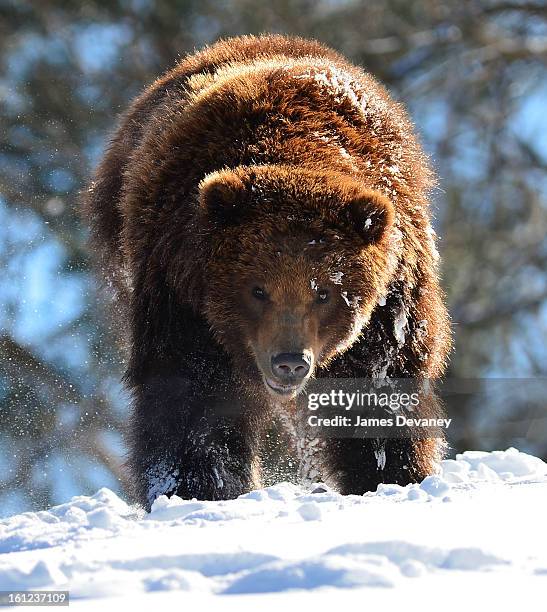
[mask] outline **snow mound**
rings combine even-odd
[[[547,540],[543,514],[547,499],[547,463],[514,449],[489,453],[469,451],[441,463],[439,473],[406,487],[390,484],[381,484],[376,492],[358,496],[343,496],[323,485],[307,489],[285,482],[246,494],[234,500],[213,502],[159,497],[148,514],[128,505],[107,488],[41,512],[20,514],[0,521],[0,590],[69,589],[72,601],[83,603],[101,596],[118,608],[115,597],[138,593],[153,598],[157,593],[183,592],[201,597],[230,594],[219,601],[231,601],[240,594],[295,593],[357,593],[373,587],[391,595],[384,601],[398,602],[396,594],[407,592],[417,580],[429,593],[449,588],[452,592],[465,593],[474,580],[489,580],[490,593],[501,593],[509,581],[516,581],[530,592],[543,587],[547,570]]]
[[[510,480],[515,478],[532,477],[547,474],[547,464],[538,458],[521,452],[514,448],[510,448],[505,451],[484,452],[480,451],[467,451],[462,454],[458,454],[455,461],[446,460],[442,462],[443,474],[452,476],[456,473],[464,480]]]

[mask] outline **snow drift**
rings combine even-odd
[[[109,490],[103,488],[91,497],[79,496],[69,502],[41,512],[22,514],[0,521],[0,590],[69,589],[72,605],[93,608],[95,598],[103,598],[101,609],[118,608],[117,596],[162,605],[181,597],[182,590],[190,602],[213,598],[215,608],[263,605],[266,601],[281,605],[288,600],[302,604],[355,602],[404,603],[407,597],[418,597],[435,606],[443,596],[445,608],[470,596],[488,595],[488,601],[508,605],[513,595],[520,602],[547,589],[547,532],[544,526],[547,501],[547,463],[513,449],[488,453],[470,451],[442,463],[440,473],[408,487],[387,484],[364,496],[342,496],[321,485],[306,489],[285,482],[224,502],[186,501],[179,498],[158,497],[149,515],[131,507]]]

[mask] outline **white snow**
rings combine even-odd
[[[405,329],[407,325],[408,321],[405,308],[403,306],[396,317],[394,321],[394,334],[396,339],[399,346],[404,346],[406,337]]]
[[[41,512],[20,514],[0,521],[0,589],[69,589],[72,607],[104,611],[147,607],[198,604],[204,609],[272,609],[284,604],[289,610],[314,606],[351,606],[362,608],[380,604],[387,611],[401,605],[410,609],[480,609],[482,601],[485,609],[538,608],[547,587],[547,532],[544,521],[547,504],[547,463],[513,449],[493,452],[467,452],[442,462],[439,473],[407,488],[392,484],[379,485],[377,492],[358,496],[343,496],[322,485],[305,488],[286,483],[251,492],[234,500],[215,502],[158,497],[149,515],[131,507],[106,488],[90,497],[78,496],[69,502]]]
[[[363,114],[367,113],[368,96],[354,79],[348,73],[333,66],[327,66],[324,71],[317,70],[309,70],[305,73],[296,75],[295,79],[313,79],[323,89],[327,91],[333,96],[336,101],[340,102],[346,98],[356,109],[360,110]]]
[[[345,274],[341,271],[332,271],[329,277],[329,280],[335,284],[342,284],[342,280]]]
[[[383,470],[385,468],[386,464],[386,456],[385,449],[386,448],[382,447],[374,451],[377,462],[377,465],[379,470]]]

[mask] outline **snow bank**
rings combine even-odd
[[[89,598],[123,596],[139,593],[153,599],[155,593],[185,592],[193,596],[232,595],[219,601],[227,601],[240,594],[305,593],[346,593],[348,589],[360,598],[364,589],[381,588],[393,604],[418,581],[430,592],[448,587],[462,593],[478,577],[490,580],[499,596],[509,581],[519,581],[529,592],[547,586],[547,536],[544,527],[544,510],[547,499],[547,464],[537,458],[513,449],[489,453],[469,451],[442,463],[440,473],[408,487],[386,484],[363,496],[342,496],[324,486],[309,490],[284,482],[222,503],[159,497],[148,514],[129,506],[106,488],[89,497],[81,496],[46,511],[22,514],[0,521],[0,590],[50,588],[69,589],[73,601],[84,605]],[[104,599],[101,605],[119,606],[114,599]]]

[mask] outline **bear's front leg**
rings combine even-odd
[[[368,491],[375,491],[379,483],[390,483],[404,486],[413,482],[418,482],[435,471],[442,456],[445,444],[443,438],[411,439],[407,438],[395,439],[384,439],[328,438],[324,446],[323,464],[328,466],[328,480],[340,493],[361,495]]]
[[[159,495],[177,495],[186,499],[192,498],[214,500],[234,498],[257,486],[258,466],[257,462],[259,434],[253,406],[243,398],[237,397],[222,384],[216,384],[214,380],[204,381],[198,377],[164,372],[158,373],[133,386],[134,410],[130,430],[130,461],[137,500],[148,510]]]

